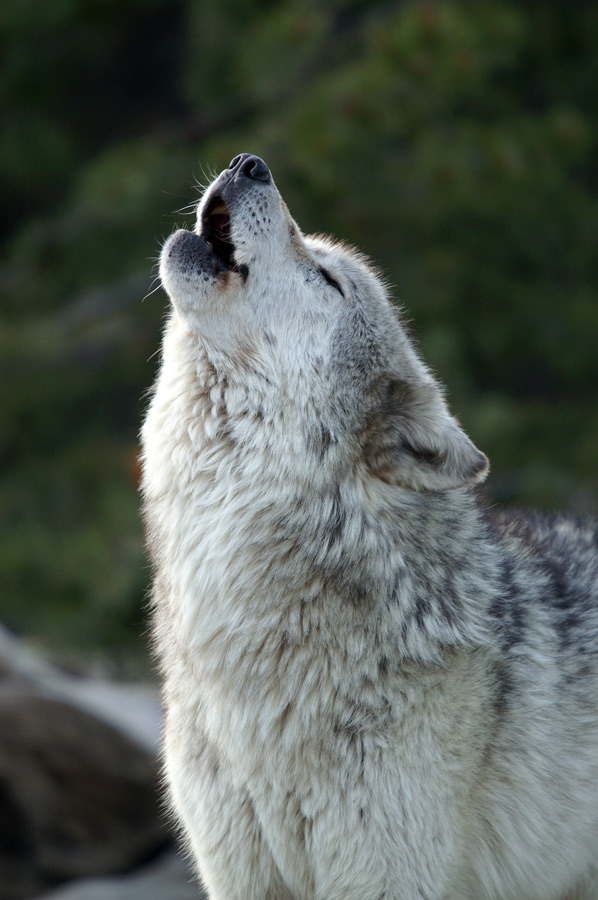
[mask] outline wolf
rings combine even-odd
[[[161,366],[142,432],[144,517],[154,570],[153,635],[163,676],[165,709],[164,770],[173,807],[210,900],[595,900],[598,896],[598,547],[596,523],[490,514],[477,489],[489,465],[449,411],[442,389],[420,358],[377,270],[360,253],[324,236],[304,237],[282,199],[265,162],[243,152],[210,184],[198,206],[195,231],[178,230],[165,241],[159,272],[172,306],[163,339]]]

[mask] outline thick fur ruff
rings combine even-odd
[[[196,232],[177,231],[164,245],[160,272],[173,309],[164,334],[162,367],[143,429],[145,521],[155,572],[153,615],[155,641],[164,677],[166,776],[173,805],[211,900],[586,900],[598,897],[598,563],[596,527],[562,519],[509,521],[485,513],[473,486],[484,478],[488,464],[448,411],[441,389],[416,353],[379,276],[359,254],[327,239],[304,237],[291,218],[263,161],[243,153],[208,189],[199,206]]]

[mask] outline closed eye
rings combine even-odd
[[[344,297],[344,293],[340,285],[331,275],[324,267],[320,267],[320,271],[323,276],[328,283],[332,286]]]

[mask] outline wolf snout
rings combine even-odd
[[[258,156],[247,153],[242,153],[233,158],[229,165],[228,169],[232,176],[235,180],[240,177],[246,177],[250,179],[264,183],[269,183],[271,180],[270,170],[264,161]]]

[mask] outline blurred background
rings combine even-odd
[[[355,0],[218,0],[20,0],[0,8],[2,128],[0,132],[0,368],[0,573],[3,623],[68,662],[101,660],[115,672],[148,671],[144,604],[149,578],[138,512],[138,430],[157,363],[156,351],[168,299],[152,282],[161,241],[176,227],[191,225],[200,189],[241,150],[263,155],[303,231],[328,231],[364,249],[382,267],[405,309],[424,357],[447,387],[452,408],[493,466],[487,492],[495,502],[590,513],[598,504],[598,252],[598,4],[560,2],[359,2]]]
[[[149,769],[141,779],[137,766],[114,808],[110,864],[78,865],[71,849],[94,842],[89,819],[110,792],[101,786],[126,777],[122,761],[111,774],[92,723],[69,724],[73,712],[35,704],[41,688],[80,704],[83,684],[21,652],[11,635],[22,635],[46,657],[81,671],[121,678],[152,677],[147,649],[145,600],[149,579],[139,516],[138,432],[156,367],[161,326],[168,303],[154,279],[160,243],[176,227],[191,227],[201,188],[241,150],[262,155],[303,231],[328,232],[357,245],[381,265],[407,315],[424,357],[447,387],[452,408],[493,466],[487,489],[491,502],[591,514],[598,509],[598,3],[475,2],[407,0],[212,0],[6,0],[0,6],[0,298],[0,623],[0,674],[20,683],[18,695],[2,694],[0,757],[0,824],[6,824],[0,867],[0,898],[24,897],[78,874],[117,871],[149,858],[166,839],[151,828],[145,844],[128,849],[126,810],[146,808],[135,798],[139,779],[154,797],[157,700],[149,696],[148,728],[137,730]],[[21,789],[44,769],[57,806],[26,807]],[[145,701],[130,692],[120,705],[103,688],[104,707],[130,725]],[[83,754],[96,795],[87,795],[64,771]],[[118,896],[85,888],[67,900]],[[135,753],[125,747],[113,758],[133,764]],[[119,897],[153,898],[147,886]],[[182,897],[172,886],[155,895],[170,900]],[[21,699],[24,683],[33,698],[28,708]]]

